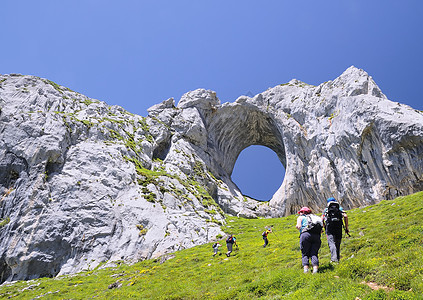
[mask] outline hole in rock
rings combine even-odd
[[[169,151],[170,147],[170,140],[165,140],[162,142],[154,149],[153,154],[153,159],[160,158],[158,159],[164,160],[166,157]]]
[[[285,169],[278,157],[276,153],[269,148],[263,146],[253,145],[243,150],[238,157],[235,164],[231,177],[233,181],[244,195],[260,201],[267,201],[271,199],[274,194],[282,184],[285,174]]]

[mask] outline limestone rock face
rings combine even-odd
[[[213,240],[221,231],[225,213],[251,218],[262,216],[278,217],[293,213],[304,204],[319,212],[328,196],[335,196],[347,209],[423,190],[423,113],[405,105],[388,100],[367,73],[352,66],[336,79],[315,87],[296,80],[270,89],[253,97],[242,96],[232,103],[221,104],[214,92],[202,89],[189,92],[182,97],[176,107],[172,98],[150,108],[147,117],[134,115],[117,106],[111,106],[69,90],[50,81],[32,76],[6,75],[0,77],[0,281],[25,279],[71,273],[95,267],[100,263],[124,260],[129,262],[158,256]],[[231,179],[231,173],[240,152],[251,145],[263,145],[275,151],[285,168],[285,180],[269,202],[259,202],[244,196]]]
[[[219,225],[224,222],[222,211],[210,195],[205,184],[211,176],[188,142],[181,141],[180,145],[173,145],[174,151],[183,162],[180,169],[176,160],[174,164],[166,164],[160,159],[168,150],[174,130],[168,125],[179,119],[182,127],[190,138],[200,141],[202,129],[195,115],[178,112],[172,99],[155,108],[165,110],[160,116],[163,122],[153,117],[146,118],[130,114],[118,106],[109,106],[102,102],[78,94],[47,80],[29,76],[15,76],[0,76],[0,194],[0,223],[0,280],[30,279],[41,276],[53,276],[95,267],[101,262],[124,260],[128,262],[157,257],[166,253],[208,242],[223,233]],[[193,122],[192,128],[185,125],[182,118],[185,114],[188,122]]]

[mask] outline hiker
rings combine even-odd
[[[344,226],[346,234],[349,234],[348,223],[348,218],[342,207],[338,203],[335,198],[331,197],[327,199],[327,206],[324,210],[322,214],[322,219],[331,255],[331,262],[338,263],[340,259],[340,248],[342,237],[342,229]]]
[[[216,256],[217,252],[218,254],[218,249],[221,245],[217,242],[213,244],[212,247],[214,252],[213,256]]]
[[[268,244],[268,239],[267,237],[269,233],[272,233],[272,229],[267,229],[262,233],[263,241],[264,239],[264,243],[263,247],[266,247]]]
[[[320,238],[323,226],[321,218],[311,213],[310,208],[306,207],[302,207],[297,213],[301,215],[297,218],[296,228],[300,231],[300,247],[302,255],[302,265],[304,269],[304,273],[307,273],[309,270],[309,260],[310,258],[313,268],[313,273],[317,273],[319,265],[318,254],[321,244],[321,238]]]
[[[236,242],[236,238],[232,235],[231,235],[226,239],[226,243],[228,252],[227,251],[226,256],[229,257],[232,252],[234,243],[236,245],[237,245]]]

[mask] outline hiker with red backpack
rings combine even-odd
[[[331,262],[338,263],[340,259],[340,248],[342,237],[342,230],[344,226],[346,234],[349,235],[348,223],[348,219],[347,215],[342,208],[335,198],[331,197],[327,199],[327,206],[324,210],[322,214],[322,221],[324,226],[331,255]]]
[[[304,269],[304,273],[307,273],[309,270],[309,262],[310,258],[313,268],[313,273],[317,273],[319,265],[318,254],[321,244],[321,238],[320,238],[323,226],[321,218],[313,214],[312,213],[310,208],[306,207],[302,207],[297,213],[301,215],[297,218],[296,228],[300,231],[300,247],[302,255],[302,264]]]
[[[227,251],[226,256],[229,257],[232,252],[233,248],[233,245],[236,245],[237,246],[236,242],[236,238],[232,235],[229,235],[227,239],[226,238],[226,242],[228,253]]]

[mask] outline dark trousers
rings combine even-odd
[[[263,236],[264,243],[263,247],[266,247],[268,245],[268,241],[267,236]]]
[[[320,234],[312,234],[308,232],[303,232],[300,236],[300,245],[302,256],[302,264],[303,266],[307,266],[309,265],[309,261],[311,258],[311,262],[313,266],[317,266],[319,265],[318,254],[321,244]]]
[[[229,256],[230,255],[233,249],[233,243],[228,243],[226,244],[227,246],[227,251],[228,249],[227,256]]]

